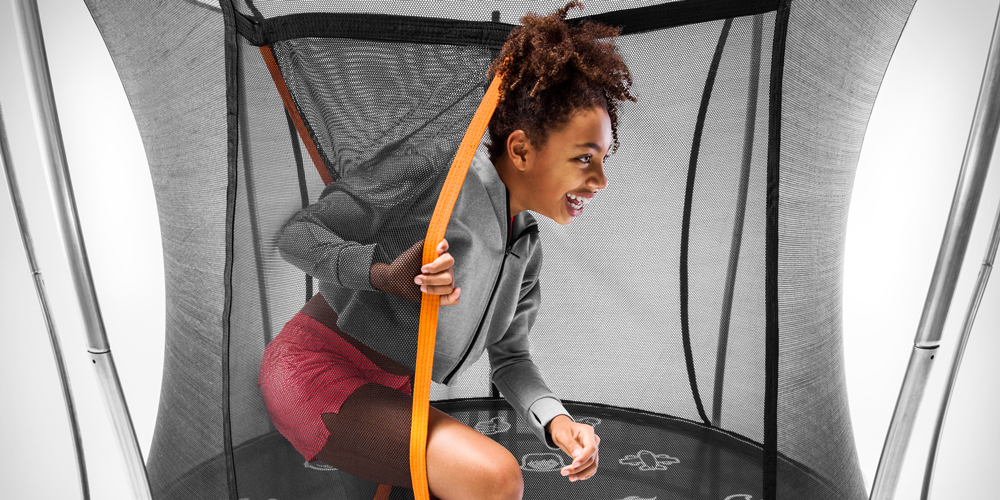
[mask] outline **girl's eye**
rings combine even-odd
[[[589,163],[592,157],[591,155],[586,155],[578,158],[577,159],[586,164]]]

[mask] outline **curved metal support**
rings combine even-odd
[[[932,364],[933,356],[927,356],[927,352],[936,352],[958,279],[978,207],[1000,125],[1000,14],[998,14],[963,162],[940,250],[914,343],[914,348],[897,402],[876,473],[870,499],[875,500],[892,500],[897,485],[903,461]]]
[[[239,113],[242,161],[248,214],[250,227],[258,289],[263,337],[265,346],[273,339],[270,312],[270,308],[267,291],[265,270],[261,240],[262,242],[256,199],[252,156],[250,152],[249,135],[249,121],[246,113]],[[241,109],[246,109],[246,92],[241,92],[239,96]],[[245,89],[243,73],[240,73],[241,87]]]
[[[21,236],[43,318],[45,322],[61,386],[73,440],[73,450],[77,460],[79,479],[84,500],[90,500],[90,494],[86,464],[72,390],[55,325],[49,307],[42,274],[37,262],[13,164],[3,119],[2,107],[0,109],[0,161],[3,165],[19,231]]]
[[[712,425],[719,426],[721,422],[722,398],[724,387],[730,322],[741,247],[749,184],[749,178],[752,161],[757,115],[759,79],[762,44],[763,22],[762,15],[755,15],[752,22],[751,62],[748,81],[747,100],[744,127],[744,139],[740,177],[737,190],[738,194],[732,232],[726,282],[721,314],[716,359],[712,411]]]
[[[972,330],[973,325],[987,285],[1000,242],[1000,204],[998,208],[987,248],[960,333],[958,343],[952,360],[948,378],[940,403],[926,466],[921,495],[921,500],[927,500],[931,490],[936,459],[951,397],[958,375],[965,349]]]
[[[37,134],[42,150],[41,160],[49,172],[51,193],[56,206],[56,215],[59,221],[60,235],[66,251],[85,328],[89,351],[94,358],[106,405],[111,415],[132,487],[133,497],[137,499],[151,499],[146,470],[110,352],[83,239],[67,164],[48,66],[37,3],[32,0],[17,0],[13,2],[15,25],[25,63],[29,97]]]

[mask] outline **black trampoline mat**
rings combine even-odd
[[[524,500],[592,499],[618,500],[759,500],[762,492],[762,452],[759,444],[736,435],[687,420],[640,411],[587,403],[564,401],[564,405],[577,421],[593,425],[601,440],[599,472],[589,480],[570,482],[558,472],[573,460],[560,451],[550,449],[540,442],[503,399],[479,398],[435,402],[431,404],[506,446],[520,463],[525,484]],[[309,463],[276,431],[237,446],[234,451],[239,498],[286,500],[332,499],[369,500],[374,497],[376,484],[355,477],[319,462]],[[781,456],[777,489],[779,498],[816,499],[846,497],[799,464]],[[224,481],[225,473],[218,474],[221,457],[197,468],[170,488],[165,497],[172,498],[181,492],[208,491],[207,482]],[[412,499],[412,491],[395,487],[390,499]]]

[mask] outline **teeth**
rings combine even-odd
[[[566,196],[570,201],[573,208],[578,210],[583,208],[585,204],[589,203],[590,199],[583,197],[576,196],[572,194],[567,194]]]

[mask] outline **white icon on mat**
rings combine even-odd
[[[512,426],[507,422],[503,416],[498,416],[486,421],[478,422],[474,427],[476,430],[485,435],[492,435],[508,431]]]
[[[523,456],[522,460],[521,469],[526,471],[549,472],[559,470],[566,466],[561,455],[550,453],[530,453]]]
[[[648,498],[644,498],[637,496],[633,495],[619,500],[657,500],[657,497]]]
[[[327,471],[335,471],[339,469],[337,469],[331,466],[320,461],[310,462],[304,462],[304,467],[316,470]]]
[[[749,494],[736,494],[728,496],[723,500],[753,500],[753,496]]]
[[[601,419],[594,417],[583,417],[579,419],[578,418],[577,422],[587,424],[595,427],[601,423]],[[647,500],[645,499],[638,499],[641,500]],[[625,500],[630,500],[628,499],[622,499]]]
[[[680,462],[680,460],[665,454],[655,454],[647,450],[641,450],[635,455],[629,455],[621,459],[620,463],[624,465],[631,465],[638,466],[640,471],[666,470],[669,465],[675,464]]]

